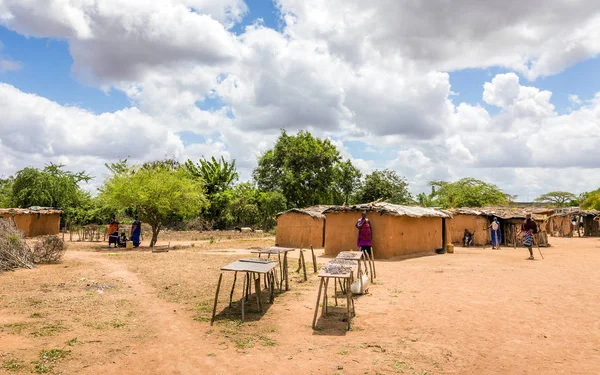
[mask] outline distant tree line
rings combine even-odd
[[[276,214],[287,209],[315,205],[339,205],[383,201],[399,204],[413,204],[428,207],[478,207],[507,204],[515,199],[496,186],[473,178],[465,178],[454,182],[434,181],[429,182],[431,191],[412,197],[407,180],[391,169],[376,170],[364,176],[352,162],[343,158],[334,144],[327,139],[321,139],[304,130],[291,136],[283,129],[274,146],[260,156],[251,181],[240,182],[235,160],[228,161],[223,158],[200,159],[197,163],[189,160],[183,163],[169,159],[153,161],[137,165],[130,164],[127,159],[106,165],[109,174],[96,194],[92,195],[82,188],[82,184],[92,180],[86,172],[75,173],[66,171],[63,165],[51,164],[42,169],[24,168],[12,176],[0,180],[0,207],[21,207],[40,206],[61,208],[64,212],[62,220],[63,225],[105,224],[112,214],[138,218],[152,227],[152,243],[155,243],[161,228],[186,223],[194,229],[225,229],[240,226],[250,226],[269,230],[274,227]],[[578,206],[600,209],[600,189],[577,196],[568,192],[550,192],[535,199],[539,203],[555,207]]]

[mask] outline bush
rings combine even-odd
[[[23,233],[17,229],[13,223],[7,220],[0,219],[0,271],[4,271],[13,270],[19,268],[33,268],[32,255],[29,247],[25,241]]]
[[[66,251],[66,247],[64,241],[57,236],[53,235],[45,236],[39,238],[34,247],[33,254],[33,262],[37,264],[43,264],[60,263],[62,257]]]

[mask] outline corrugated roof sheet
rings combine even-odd
[[[281,212],[276,215],[277,217],[284,214],[291,213],[296,213],[305,214],[310,216],[314,218],[324,218],[323,212],[333,206],[329,205],[319,205],[303,208],[295,208],[287,210],[288,211]]]
[[[43,207],[32,207],[24,209],[20,208],[0,208],[0,214],[21,215],[39,215],[37,214],[43,215],[60,214],[64,211],[56,209]]]
[[[452,218],[451,213],[447,211],[439,209],[427,208],[416,206],[410,206],[398,205],[385,202],[377,202],[373,203],[346,206],[333,206],[323,212],[324,214],[349,211],[359,211],[376,212],[382,215],[405,216],[418,218],[419,217],[429,217]]]

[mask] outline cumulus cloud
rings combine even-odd
[[[1,128],[0,147],[6,157],[0,163],[1,173],[10,173],[28,162],[37,165],[51,159],[100,172],[105,161],[129,155],[137,161],[167,156],[197,160],[201,155],[236,159],[242,178],[249,178],[259,156],[275,142],[281,128],[293,131],[306,128],[319,136],[333,138],[343,154],[366,174],[376,168],[394,168],[407,177],[415,190],[427,190],[427,180],[475,176],[506,187],[513,195],[521,190],[543,192],[546,186],[563,186],[564,182],[546,179],[555,168],[559,177],[578,168],[596,168],[600,99],[585,102],[574,96],[569,99],[579,107],[566,115],[559,115],[551,102],[553,93],[522,82],[522,77],[529,79],[550,75],[600,52],[599,18],[600,2],[580,0],[577,7],[567,0],[518,2],[512,1],[415,2],[348,0],[276,0],[284,21],[282,33],[258,23],[246,27],[240,36],[229,31],[249,10],[242,0],[166,0],[162,2],[102,0],[58,0],[42,2],[31,0],[0,0],[0,24],[27,36],[67,39],[71,50],[75,77],[106,89],[121,89],[131,100],[135,107],[97,115],[76,107],[63,106],[9,85],[0,85]],[[451,91],[449,71],[465,68],[503,66],[515,71],[490,78],[481,91],[483,105],[459,102]],[[344,144],[348,141],[359,141],[376,150],[386,149],[393,157],[385,161],[353,155]],[[185,146],[176,134],[185,131],[204,135],[207,141]],[[487,111],[487,105],[497,107],[497,111]],[[597,180],[587,175],[587,185]]]

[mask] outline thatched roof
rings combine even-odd
[[[596,210],[584,210],[577,208],[573,208],[575,209],[569,209],[568,211],[554,214],[555,215],[551,215],[555,217],[559,216],[563,217],[570,216],[596,216],[600,215],[600,211]]]
[[[448,211],[414,206],[407,206],[399,205],[383,202],[372,203],[346,206],[333,206],[323,212],[326,216],[329,213],[365,211],[370,212],[375,212],[381,215],[404,216],[417,218],[422,217],[430,217],[451,218],[451,215]]]
[[[483,208],[457,208],[448,210],[454,215],[470,215],[494,217],[506,220],[511,219],[525,219],[527,214],[532,214],[532,218],[535,220],[544,220],[546,215],[552,214],[555,210],[544,208],[539,208],[531,207],[523,208],[501,207],[487,207]]]
[[[276,215],[277,217],[284,214],[291,213],[296,213],[308,215],[314,218],[324,218],[323,212],[333,206],[325,205],[318,205],[304,208],[295,208],[287,210],[288,211],[281,212]]]
[[[12,216],[21,215],[43,215],[62,214],[63,211],[58,209],[43,207],[31,207],[26,209],[18,208],[4,208],[0,209],[0,215],[4,214],[8,214]]]

